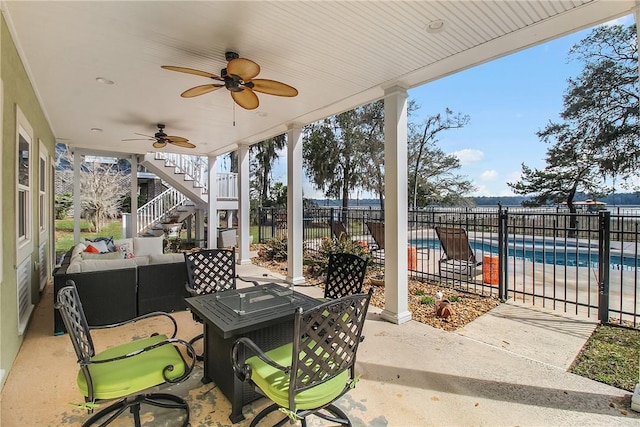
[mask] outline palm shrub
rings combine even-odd
[[[307,268],[307,273],[313,277],[318,277],[325,274],[328,266],[329,255],[333,253],[348,253],[363,257],[370,265],[372,259],[369,253],[368,246],[357,241],[352,240],[349,236],[343,234],[337,239],[324,238],[315,256],[308,257],[305,261]]]
[[[258,252],[258,256],[262,259],[269,261],[277,261],[279,262],[286,261],[288,257],[287,254],[287,238],[286,237],[282,238],[274,238],[270,239],[262,246]]]

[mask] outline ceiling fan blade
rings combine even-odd
[[[152,141],[155,139],[153,138],[135,138],[131,139],[123,139],[120,141]]]
[[[224,80],[220,77],[211,73],[190,68],[185,67],[171,66],[167,66],[165,65],[160,67],[167,70],[168,70],[186,73],[210,78],[223,81]]]
[[[178,136],[166,136],[164,139],[168,142],[174,143],[179,142],[188,142],[188,139]]]
[[[168,142],[177,146],[185,148],[195,148],[196,146],[183,138],[181,139],[183,140],[171,140],[170,138]]]
[[[284,83],[279,82],[274,80],[264,79],[256,79],[251,81],[254,85],[253,89],[254,91],[272,95],[290,97],[294,97],[298,95],[297,89]]]
[[[248,81],[252,79],[259,74],[260,70],[260,66],[256,63],[250,60],[243,58],[236,58],[228,62],[227,67],[227,74],[231,74],[239,76],[244,82]]]
[[[220,88],[224,87],[224,84],[208,84],[194,87],[183,92],[180,96],[187,98],[193,97],[205,94],[211,92]]]
[[[159,148],[157,149],[164,148],[167,144],[167,143],[162,141],[156,141],[152,144],[154,148]]]
[[[230,92],[233,99],[238,105],[245,109],[249,110],[253,110],[259,106],[259,101],[257,95],[250,89],[245,87],[242,91],[235,92],[233,91]]]

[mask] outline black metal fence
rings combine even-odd
[[[429,208],[408,211],[408,272],[411,278],[442,282],[461,290],[534,304],[553,309],[598,318],[601,322],[638,327],[640,322],[640,283],[638,273],[640,269],[640,215],[619,210],[612,212],[607,211],[571,213],[558,209],[523,209],[483,208],[463,209]],[[332,231],[336,223],[341,223],[351,238],[366,243],[372,248],[380,247],[367,223],[384,222],[383,211],[376,209],[313,208],[304,210],[303,238],[306,251],[317,251],[323,239],[333,238]],[[465,229],[469,247],[474,259],[463,262],[448,259],[436,230]],[[261,208],[260,215],[259,241],[286,236],[286,209]],[[375,262],[384,265],[384,240],[381,249],[372,251]]]

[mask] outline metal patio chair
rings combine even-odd
[[[189,422],[189,407],[185,400],[175,395],[164,393],[150,393],[144,390],[167,383],[172,384],[183,381],[190,375],[195,363],[195,352],[189,343],[175,338],[177,331],[177,324],[174,318],[167,313],[161,312],[150,313],[121,323],[90,328],[87,323],[83,308],[73,281],[67,281],[68,285],[59,290],[55,307],[60,313],[74,348],[80,368],[77,377],[77,384],[85,399],[85,406],[91,414],[97,401],[119,399],[115,403],[97,412],[84,422],[83,426],[99,425],[103,426],[117,420],[127,409],[132,415],[135,426],[140,427],[140,410],[141,404],[184,411],[182,423],[177,425],[187,426]],[[163,334],[157,334],[118,345],[96,353],[90,330],[112,328],[136,322],[142,319],[164,315],[173,322],[173,333],[170,338]],[[186,362],[177,346],[183,346],[191,362]]]
[[[356,355],[362,336],[362,331],[373,289],[366,294],[358,294],[329,301],[306,311],[296,309],[292,342],[264,353],[253,341],[245,337],[237,339],[232,348],[233,370],[241,381],[250,381],[257,389],[274,403],[263,410],[253,419],[250,425],[255,426],[270,413],[278,409],[285,414],[284,419],[274,425],[282,425],[289,420],[293,422],[300,419],[306,427],[306,417],[312,414],[341,425],[351,426],[350,418],[333,403],[356,385],[355,366]],[[256,354],[244,360],[238,360],[239,346],[246,346],[246,353]]]
[[[356,294],[361,292],[365,276],[368,263],[366,260],[356,255],[347,253],[331,253],[329,256],[326,279],[325,280],[324,299],[335,299],[350,295]]]
[[[184,254],[187,273],[187,279],[186,288],[191,296],[195,296],[211,294],[225,291],[231,289],[236,289],[237,279],[241,280],[257,286],[258,282],[243,279],[236,274],[236,263],[235,248],[228,249],[207,249]],[[204,334],[200,334],[188,341],[192,344],[203,338]],[[193,319],[201,323],[203,321],[194,314]],[[203,360],[203,355],[197,355],[198,360]]]

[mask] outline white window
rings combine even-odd
[[[48,214],[49,210],[47,194],[48,180],[47,153],[46,149],[40,140],[39,147],[40,154],[39,165],[39,200],[38,198],[39,206],[39,230],[42,238],[46,239],[46,234],[48,222]]]
[[[17,185],[16,192],[16,228],[18,249],[18,262],[31,255],[33,238],[32,233],[32,218],[33,218],[31,197],[32,175],[32,149],[33,131],[19,107],[16,107],[16,113],[17,120],[16,127],[17,131],[16,138],[17,149],[16,162]]]
[[[0,147],[4,147],[3,132],[3,106],[4,102],[3,95],[3,82],[0,78]],[[0,272],[4,272],[3,267],[3,252],[2,247],[5,245],[0,245]],[[3,176],[3,167],[2,150],[0,150],[0,176]],[[2,201],[4,197],[0,198],[0,224],[3,223],[2,219],[2,214],[3,210]],[[2,373],[0,370],[0,381],[2,381]],[[3,279],[0,276],[0,285]],[[8,187],[5,191],[11,191]]]

